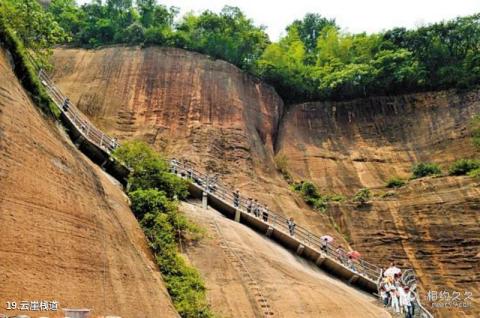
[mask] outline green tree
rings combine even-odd
[[[317,44],[317,40],[322,32],[326,27],[331,27],[335,29],[339,29],[336,24],[335,19],[328,19],[318,14],[311,13],[307,13],[302,20],[296,20],[290,25],[286,27],[287,33],[291,28],[295,28],[300,38],[304,45],[306,52],[305,62],[308,64],[315,64],[315,56]]]
[[[145,143],[136,141],[131,141],[125,143],[115,151],[114,156],[133,169],[128,181],[130,186],[130,190],[134,191],[138,189],[161,189],[169,199],[176,197],[179,199],[185,198],[188,193],[187,183],[183,180],[170,173],[168,163],[159,155],[155,152]]]
[[[246,70],[251,70],[256,60],[262,53],[268,42],[268,37],[264,31],[264,27],[258,27],[254,26],[253,21],[245,16],[239,8],[227,6],[222,9],[219,15],[210,11],[205,11],[197,17],[192,14],[187,14],[177,28],[175,44],[182,47],[202,52],[217,58],[222,58]]]
[[[51,13],[44,10],[36,0],[4,0],[0,2],[1,18],[4,19],[6,25],[13,30],[23,43],[26,48],[34,51],[45,62],[47,58],[51,53],[51,48],[56,44],[68,41],[68,36],[56,21]]]
[[[470,159],[461,159],[456,161],[450,166],[449,171],[449,175],[455,175],[457,176],[462,175],[466,175],[472,171],[478,169],[480,169],[480,160]]]

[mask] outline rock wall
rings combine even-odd
[[[445,167],[456,159],[475,156],[475,150],[470,140],[468,125],[473,115],[480,112],[480,91],[458,94],[444,91],[440,92],[354,100],[347,102],[321,102],[292,105],[284,117],[277,144],[278,153],[285,153],[289,161],[289,169],[296,178],[311,180],[326,191],[352,194],[362,187],[374,188],[384,186],[387,179],[394,176],[406,178],[410,177],[411,166],[416,162],[427,161],[437,162]]]
[[[469,123],[474,114],[480,113],[479,91],[472,91],[467,93],[441,92],[363,99],[346,102],[309,103],[291,106],[283,118],[276,150],[287,157],[289,170],[295,178],[314,181],[324,193],[340,193],[349,196],[365,186],[373,190],[375,197],[371,205],[361,208],[350,203],[334,204],[327,211],[355,249],[361,251],[366,258],[379,265],[387,266],[390,261],[396,261],[403,267],[413,267],[419,276],[424,296],[430,290],[479,294],[480,290],[480,260],[474,256],[480,252],[480,188],[478,180],[467,177],[451,177],[429,178],[410,181],[405,188],[393,191],[385,187],[386,181],[393,175],[409,179],[413,163],[424,161],[437,162],[446,171],[453,160],[478,156],[470,138]],[[475,317],[480,315],[479,297],[473,296],[474,301],[470,308],[441,309],[435,312],[441,317]]]
[[[55,65],[52,75],[54,80],[70,99],[98,125],[121,140],[140,139],[152,144],[155,148],[169,156],[186,159],[207,170],[221,176],[222,181],[268,204],[271,209],[287,216],[294,216],[299,224],[305,225],[318,233],[331,233],[339,239],[344,240],[331,226],[326,216],[313,212],[295,195],[289,190],[288,185],[274,167],[274,142],[277,138],[279,125],[284,109],[283,102],[273,88],[246,74],[233,65],[220,60],[214,60],[204,55],[179,49],[151,47],[145,49],[118,47],[111,47],[98,50],[56,49],[52,60]]]
[[[478,182],[465,177],[444,177],[410,182],[408,186],[388,197],[379,198],[386,192],[385,181],[392,176],[408,177],[413,164],[418,161],[434,161],[445,167],[455,159],[476,156],[469,139],[468,122],[473,114],[480,112],[479,91],[466,93],[440,92],[374,98],[337,103],[310,103],[289,106],[287,112],[281,100],[273,89],[229,64],[199,54],[171,48],[127,48],[113,47],[92,51],[68,49],[57,49],[54,55],[54,79],[76,104],[100,126],[122,140],[137,138],[145,140],[168,155],[187,159],[221,175],[222,179],[259,199],[286,216],[294,216],[298,223],[319,234],[329,233],[339,241],[347,240],[368,259],[382,265],[397,259],[403,266],[413,266],[420,276],[423,290],[471,291],[479,295],[478,260],[473,256],[479,252]],[[311,210],[294,194],[274,167],[274,155],[286,156],[288,167],[294,179],[312,179],[324,193],[337,193],[349,196],[362,187],[372,188],[377,195],[369,209],[360,209],[349,203],[332,205],[325,214]],[[478,302],[471,309],[437,312],[443,317],[480,316]]]
[[[34,106],[14,75],[5,52],[0,51],[0,225],[1,229],[0,250],[0,314],[27,314],[32,317],[47,316],[52,317],[56,312],[10,311],[5,310],[6,302],[39,301],[57,301],[60,308],[90,308],[94,316],[115,315],[126,317],[179,317],[173,307],[142,232],[128,205],[127,199],[120,186],[116,184],[100,169],[75,149],[64,132]]]

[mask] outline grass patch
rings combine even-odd
[[[362,188],[364,189],[361,189],[356,193],[352,199],[352,201],[357,203],[359,205],[357,206],[362,206],[367,205],[370,200],[372,196],[372,195],[371,191],[367,188]]]
[[[293,182],[291,175],[288,170],[288,159],[285,155],[281,154],[277,154],[274,158],[274,163],[275,161],[276,168],[282,175],[286,181],[290,184]]]
[[[476,178],[480,179],[480,168],[476,168],[478,169],[472,170],[468,173],[468,176],[475,178]]]
[[[312,182],[308,181],[301,181],[299,182],[292,183],[291,187],[295,192],[299,193],[305,202],[309,205],[316,210],[321,212],[325,212],[330,202],[341,202],[347,199],[343,196],[338,194],[321,194],[316,186]]]

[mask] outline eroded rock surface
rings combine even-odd
[[[115,315],[126,317],[179,317],[171,303],[142,231],[128,206],[127,199],[120,187],[78,151],[60,129],[34,106],[14,75],[4,52],[0,52],[0,224],[1,228],[0,249],[0,313],[11,315],[20,312],[4,310],[7,301],[58,301],[60,308],[90,308],[94,316]],[[21,311],[33,317],[52,316],[56,312],[42,313]]]
[[[169,155],[187,159],[218,174],[230,184],[259,199],[286,216],[291,216],[317,234],[331,233],[339,241],[347,240],[368,259],[384,266],[393,259],[406,266],[413,266],[420,276],[423,290],[473,291],[475,299],[479,299],[478,259],[472,257],[479,252],[478,182],[466,177],[452,177],[414,181],[391,197],[376,200],[367,210],[360,210],[350,203],[332,205],[325,215],[311,210],[294,194],[274,167],[274,155],[284,155],[288,160],[288,168],[294,178],[313,180],[324,193],[336,193],[350,196],[362,187],[370,187],[380,196],[387,179],[393,176],[408,177],[413,164],[418,161],[433,161],[445,166],[456,159],[474,156],[475,152],[469,140],[468,122],[473,114],[480,112],[479,91],[465,93],[441,92],[374,98],[338,103],[309,103],[285,107],[273,89],[227,63],[210,59],[202,55],[172,48],[126,48],[114,47],[94,51],[63,49],[56,50],[54,56],[54,79],[73,101],[101,127],[123,140],[137,138],[144,139]],[[472,309],[439,312],[442,317],[480,316],[480,309],[477,302]]]

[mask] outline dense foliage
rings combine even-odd
[[[439,166],[437,164],[433,163],[420,163],[415,165],[414,165],[412,169],[413,178],[420,178],[422,177],[441,174],[441,170]]]
[[[178,22],[173,22],[178,14],[178,8],[157,4],[155,0],[108,0],[103,3],[99,1],[93,1],[80,7],[76,5],[75,0],[53,0],[48,10],[53,13],[62,27],[68,32],[72,39],[72,43],[79,46],[96,47],[101,45],[117,43],[138,44],[153,44],[178,47],[207,54],[213,57],[226,60],[246,70],[253,70],[253,66],[269,42],[263,27],[256,27],[238,8],[226,6],[219,14],[210,11],[206,11],[197,16],[191,13],[187,14]]]
[[[381,34],[349,34],[341,32],[334,22],[325,20],[319,24],[321,28],[312,29],[310,33],[316,35],[316,46],[312,46],[311,37],[306,39],[303,35],[306,25],[311,25],[311,16],[307,15],[303,21],[296,21],[288,29],[287,35],[278,42],[268,46],[258,63],[258,73],[275,84],[284,97],[291,100],[320,99],[339,99],[437,89],[469,87],[478,83],[480,79],[480,58],[478,45],[480,38],[480,26],[479,15],[457,19],[411,30],[400,28],[394,29]]]
[[[0,0],[0,17],[8,28],[13,31],[16,37],[20,40],[24,47],[36,53],[36,56],[44,60],[51,53],[51,49],[53,45],[70,40],[64,29],[57,23],[53,14],[44,10],[36,0]]]
[[[32,26],[26,27],[25,15],[16,15],[21,7],[21,3],[11,0],[0,0],[0,44],[10,52],[14,66],[14,72],[24,87],[31,95],[32,100],[45,112],[54,115],[58,115],[58,110],[49,97],[40,82],[31,58],[32,54],[40,58],[46,57],[49,53],[50,45],[60,40],[51,34],[56,30],[55,24],[49,16],[45,14],[42,9],[36,1],[26,1],[24,5],[28,4],[32,18]],[[39,44],[31,40],[35,37],[39,39]],[[36,27],[41,24],[41,28]],[[47,27],[51,23],[51,28]]]
[[[228,61],[270,82],[288,102],[333,99],[346,99],[370,96],[452,88],[468,88],[480,82],[480,57],[478,45],[480,41],[480,14],[425,26],[411,30],[397,28],[378,34],[350,34],[342,31],[333,19],[328,19],[316,14],[309,14],[287,26],[285,35],[277,42],[271,44],[262,26],[257,26],[236,7],[227,6],[219,13],[206,11],[198,15],[190,13],[178,19],[179,9],[158,4],[156,0],[94,0],[79,7],[74,0],[52,0],[47,12],[31,16],[28,9],[36,0],[0,0],[16,4],[17,9],[9,14],[9,18],[29,45],[48,46],[60,39],[78,46],[92,47],[117,43],[172,46],[200,52]],[[38,30],[42,34],[49,34],[38,39],[35,35]],[[48,20],[48,23],[35,23],[39,20]],[[34,23],[24,23],[33,17]],[[49,25],[49,33],[42,29]]]
[[[183,198],[188,194],[186,183],[181,179],[170,173],[167,162],[147,145],[140,142],[127,142],[115,151],[114,156],[131,167],[133,171],[129,179],[130,187],[129,195],[133,212],[140,222],[155,256],[156,261],[167,285],[167,289],[181,317],[198,318],[208,318],[213,316],[206,299],[206,293],[204,283],[197,270],[188,265],[178,252],[177,243],[181,240],[192,239],[192,234],[197,235],[200,230],[192,224],[178,211],[177,198]]]

